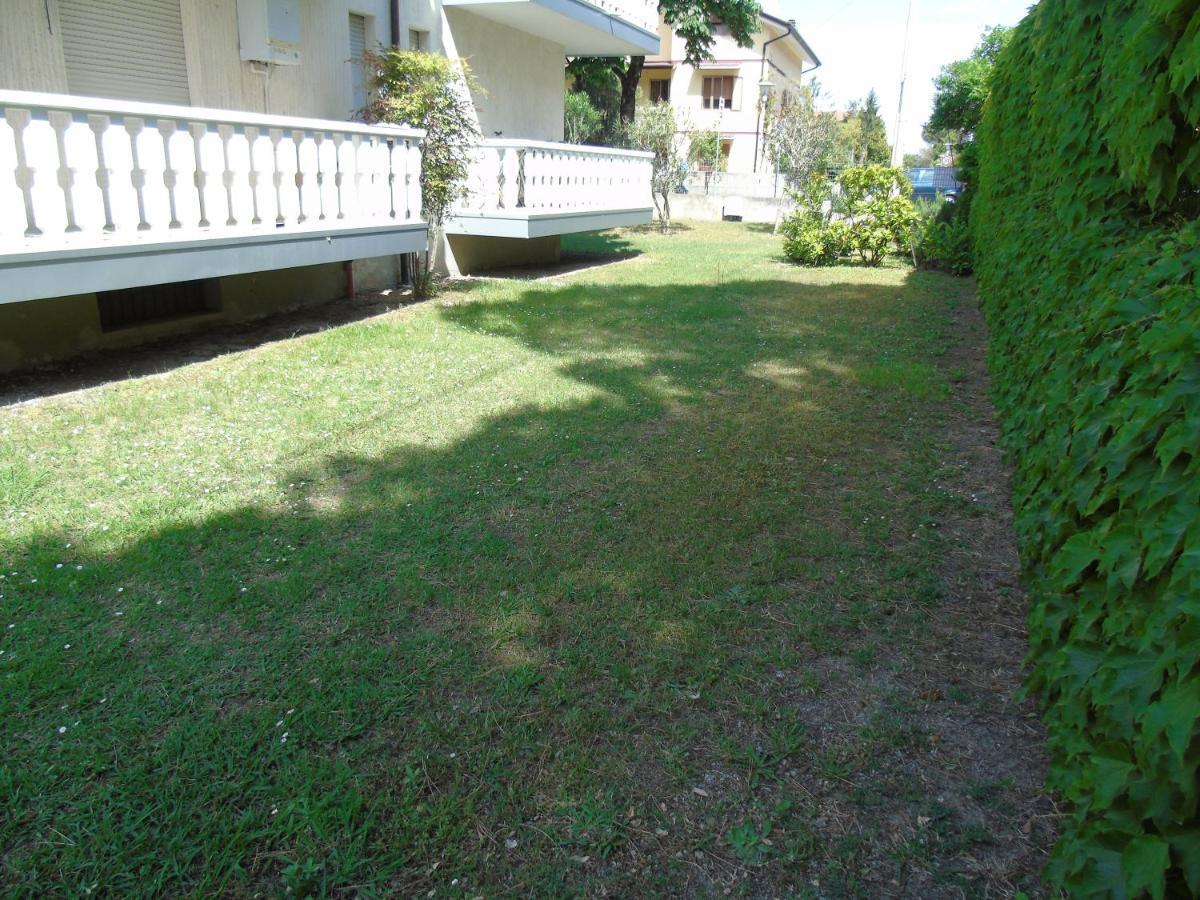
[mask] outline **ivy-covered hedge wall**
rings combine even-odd
[[[1074,896],[1200,896],[1200,825],[1197,802],[1200,750],[1200,180],[1200,2],[1188,0],[1040,0],[999,61],[979,140],[982,172],[971,217],[981,295],[991,330],[991,369],[1008,452],[1014,464],[1018,537],[1032,593],[1030,683],[1044,705],[1052,757],[1051,786],[1065,802],[1062,837],[1047,873]]]

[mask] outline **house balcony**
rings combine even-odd
[[[444,0],[444,7],[462,9],[515,29],[552,41],[563,46],[567,55],[621,56],[654,54],[659,51],[658,4],[647,0]]]
[[[405,253],[425,248],[427,229],[420,217],[419,173],[421,132],[405,128],[26,92],[0,91],[0,303],[192,280]]]
[[[452,209],[446,225],[447,234],[527,239],[650,223],[653,210],[651,191],[652,153],[560,143],[500,139],[483,141],[470,171],[467,196]]]

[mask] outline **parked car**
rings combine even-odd
[[[954,178],[955,171],[953,167],[940,166],[938,167],[924,167],[907,169],[906,173],[913,185],[913,199],[922,199],[935,200],[941,197],[952,202],[961,191],[963,185]]]

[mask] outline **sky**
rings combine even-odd
[[[827,96],[824,107],[844,110],[851,100],[863,98],[872,87],[877,91],[890,140],[894,140],[906,18],[910,0],[763,0],[763,8],[784,18],[795,18],[797,29],[822,63],[814,73]],[[920,132],[931,110],[934,93],[932,82],[942,65],[970,54],[986,26],[1016,24],[1026,13],[1033,0],[913,0],[902,124],[900,128],[901,154],[915,152],[925,145]]]

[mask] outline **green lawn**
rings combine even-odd
[[[1040,765],[1035,730],[1008,690],[1022,645],[954,592],[977,576],[959,544],[974,529],[1006,529],[1004,495],[981,501],[953,434],[963,411],[959,316],[973,301],[970,283],[905,268],[802,270],[782,262],[777,238],[755,226],[698,223],[668,237],[638,231],[571,240],[575,248],[636,251],[634,258],[546,282],[490,280],[452,288],[433,302],[169,372],[0,410],[0,893],[45,894],[681,895],[954,895],[1036,889],[1039,827],[1028,828]],[[1003,678],[954,646],[991,630],[1009,642]],[[1013,585],[992,601],[1020,622],[1020,594]]]

